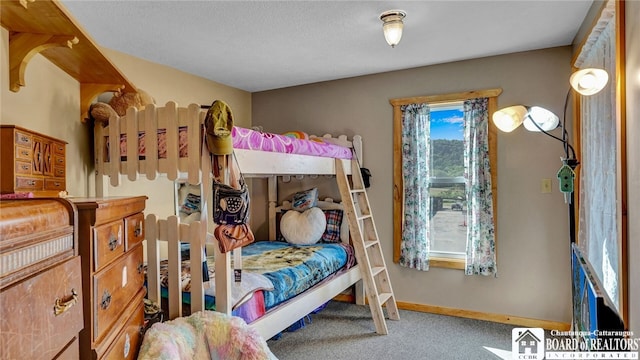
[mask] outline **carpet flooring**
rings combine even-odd
[[[314,359],[323,360],[346,359],[350,360],[367,359],[385,359],[482,360],[494,360],[499,358],[482,347],[486,346],[507,350],[511,350],[511,332],[514,326],[483,321],[411,311],[400,310],[400,321],[387,320],[389,335],[379,335],[375,333],[375,327],[368,307],[340,302],[332,301],[320,313],[311,315],[311,320],[302,328],[294,332],[286,332],[277,340],[273,339],[266,341],[272,351],[280,360],[297,360]]]

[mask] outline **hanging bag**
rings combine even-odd
[[[228,185],[217,182],[213,183],[213,199],[215,207],[213,217],[215,223],[219,225],[224,225],[228,224],[235,225],[242,225],[248,223],[249,211],[249,195],[247,185],[243,182],[240,189],[236,189]]]
[[[214,236],[218,241],[219,249],[223,254],[237,248],[247,245],[255,241],[255,238],[249,226],[249,208],[250,200],[248,188],[236,160],[234,161],[240,175],[238,182],[240,189],[225,184],[217,180],[219,174],[218,157],[214,157],[213,166],[214,178],[212,199],[213,197],[213,217],[214,221],[217,225],[214,231]],[[235,159],[235,154],[230,155]]]
[[[220,225],[224,225],[228,224],[235,225],[247,224],[249,219],[249,206],[250,202],[249,191],[241,171],[239,180],[240,190],[220,182],[214,177],[213,188],[213,219],[216,224]],[[214,164],[215,170],[217,172],[217,164]],[[231,154],[235,158],[235,155]]]
[[[255,240],[254,236],[248,225],[244,224],[238,225],[218,225],[214,231],[214,235],[218,241],[220,252],[225,253],[234,249],[245,246],[254,242]]]

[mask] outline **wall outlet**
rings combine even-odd
[[[552,186],[551,179],[542,179],[541,182],[540,189],[541,193],[551,193],[552,191]]]

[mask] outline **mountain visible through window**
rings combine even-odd
[[[431,197],[431,250],[433,256],[462,258],[466,250],[466,203],[463,159],[464,155],[464,125],[463,106],[462,101],[443,105],[432,106],[430,118],[430,139],[429,143],[431,147],[429,192]]]

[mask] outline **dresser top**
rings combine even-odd
[[[119,197],[71,197],[66,199],[75,204],[81,217],[86,216],[91,218],[86,220],[95,225],[104,223],[109,221],[113,221],[143,211],[145,207],[147,196],[121,196]],[[85,215],[85,213],[90,213],[90,215]]]
[[[14,241],[19,238],[34,238],[38,234],[61,229],[67,229],[71,232],[75,220],[74,209],[72,205],[62,198],[29,198],[23,199],[0,200],[0,243],[3,243],[0,250],[9,242],[15,246]]]
[[[0,129],[15,130],[21,131],[30,134],[50,139],[66,144],[69,144],[66,141],[47,135],[28,129],[15,125],[10,125],[2,124],[4,125],[0,125]]]

